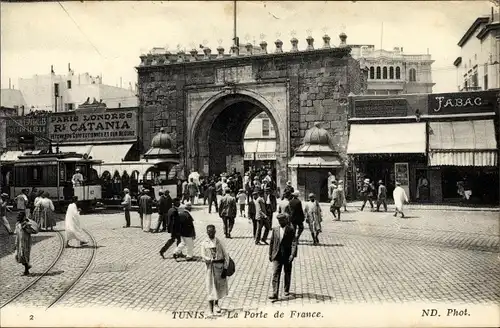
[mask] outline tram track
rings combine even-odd
[[[57,256],[47,269],[40,274],[40,275],[12,297],[0,306],[0,310],[9,305],[20,305],[24,306],[35,305],[35,307],[42,307],[48,309],[55,306],[64,299],[90,269],[95,259],[97,250],[97,242],[91,233],[83,228],[90,240],[92,246],[84,248],[76,248],[66,249],[63,235],[59,230],[57,233],[61,246]],[[75,266],[74,263],[80,263],[81,250],[91,250],[84,265],[81,269],[72,272],[71,268]],[[62,273],[66,273],[66,277],[63,276]]]

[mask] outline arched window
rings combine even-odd
[[[371,67],[370,68],[370,79],[374,79],[375,77],[375,70],[373,66]]]
[[[401,79],[401,72],[400,67],[396,67],[396,78],[397,80]]]
[[[383,79],[387,79],[388,77],[388,72],[387,67],[383,67]]]
[[[413,68],[412,67],[409,71],[409,81],[411,82],[415,82],[416,80],[416,70]]]
[[[376,79],[381,79],[381,67],[378,66],[376,69]]]
[[[390,80],[394,79],[394,67],[391,66],[389,69],[389,79],[392,79]]]

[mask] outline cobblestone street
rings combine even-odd
[[[320,246],[313,246],[307,228],[303,233],[292,275],[292,297],[272,303],[267,298],[271,293],[271,266],[268,260],[268,246],[255,246],[251,237],[251,225],[246,218],[237,218],[231,241],[222,238],[236,264],[237,272],[230,280],[230,295],[222,301],[222,307],[228,309],[252,309],[267,306],[307,305],[321,303],[359,303],[454,302],[474,304],[497,303],[500,297],[499,238],[498,212],[436,211],[410,211],[407,219],[394,218],[391,213],[362,212],[351,210],[343,215],[342,222],[332,222],[330,213],[326,214]],[[182,310],[205,310],[204,263],[171,259],[173,248],[167,252],[167,259],[163,260],[157,252],[167,239],[167,233],[149,234],[140,231],[138,215],[133,213],[133,228],[123,229],[123,215],[119,213],[99,213],[82,217],[82,224],[95,237],[98,247],[90,268],[72,290],[55,305],[75,307],[113,307],[164,312]],[[22,267],[14,261],[8,235],[2,231],[1,276],[2,304],[42,274],[56,258],[62,244],[56,232],[39,233],[36,237],[32,252],[33,274],[29,277],[21,277]],[[17,299],[14,305],[37,306],[48,306],[87,263],[91,249],[76,249],[66,250],[52,269],[26,293]],[[199,206],[193,210],[197,232],[195,251],[199,255],[199,244],[205,237],[205,225],[214,223],[221,238],[222,223],[215,214],[209,214],[205,207]],[[56,228],[61,231],[64,226],[61,220]]]

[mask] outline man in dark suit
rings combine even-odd
[[[269,259],[273,264],[273,277],[272,279],[273,293],[268,299],[274,300],[278,300],[279,286],[282,268],[284,271],[284,284],[285,296],[289,296],[290,292],[292,265],[292,263],[297,254],[297,246],[294,229],[289,224],[289,219],[287,214],[282,213],[277,216],[279,226],[273,228],[269,250]]]
[[[162,232],[165,232],[167,229],[167,214],[169,210],[172,206],[172,198],[170,197],[169,190],[165,190],[167,191],[160,191],[159,193],[160,197],[158,207],[158,214],[159,214],[157,226],[155,230],[157,234],[160,230],[160,226],[163,225]]]
[[[296,233],[297,243],[304,229],[304,225],[303,223],[305,219],[305,215],[304,215],[302,203],[298,197],[300,192],[296,191],[292,193],[292,198],[289,203],[290,215],[290,221]]]
[[[272,222],[273,214],[277,209],[277,201],[276,197],[272,191],[270,187],[266,187],[265,192],[265,200],[266,214],[270,221]]]
[[[164,253],[172,246],[175,241],[178,246],[181,241],[180,225],[180,221],[178,209],[180,205],[180,199],[176,197],[173,201],[173,207],[168,210],[167,217],[167,230],[171,235],[170,239],[166,243],[161,249],[159,253],[164,259]]]
[[[215,185],[216,184],[212,181],[209,186],[207,191],[208,205],[208,209],[209,213],[211,213],[212,205],[213,203],[215,205],[215,209],[217,213],[218,211],[217,192]]]
[[[253,227],[253,237],[255,240],[257,231],[258,226],[258,222],[256,219],[256,202],[258,197],[258,193],[257,192],[253,192],[251,198],[248,203],[248,216],[252,223]]]
[[[225,193],[221,200],[219,207],[219,215],[223,221],[225,237],[229,239],[231,238],[231,232],[232,232],[237,212],[236,201],[234,197],[230,195],[231,191],[229,188],[226,188]]]

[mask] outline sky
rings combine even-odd
[[[121,77],[125,88],[130,81],[134,85],[138,79],[135,68],[140,62],[139,56],[154,47],[167,47],[172,53],[179,48],[189,50],[202,44],[212,48],[213,54],[220,43],[228,52],[232,42],[233,30],[233,1],[192,2],[105,1],[98,2],[1,3],[1,88],[8,88],[10,78],[14,86],[18,84],[18,78],[27,78],[37,74],[49,74],[51,64],[57,74],[66,74],[68,63],[75,72],[102,76],[104,84],[119,85]],[[452,62],[461,54],[457,43],[476,18],[490,13],[492,5],[490,1],[447,1],[403,2],[375,1],[371,2],[349,1],[288,2],[282,1],[237,1],[237,28],[241,43],[267,41],[269,50],[274,50],[274,41],[278,38],[283,40],[285,52],[291,48],[289,40],[294,36],[299,39],[299,49],[306,49],[305,39],[310,32],[315,39],[315,44],[318,48],[322,43],[321,37],[326,33],[332,38],[331,44],[339,45],[339,32],[346,32],[350,44],[370,44],[390,50],[394,47],[403,47],[406,54],[426,54],[428,50],[435,61],[433,67],[434,92],[457,92],[456,73]]]

